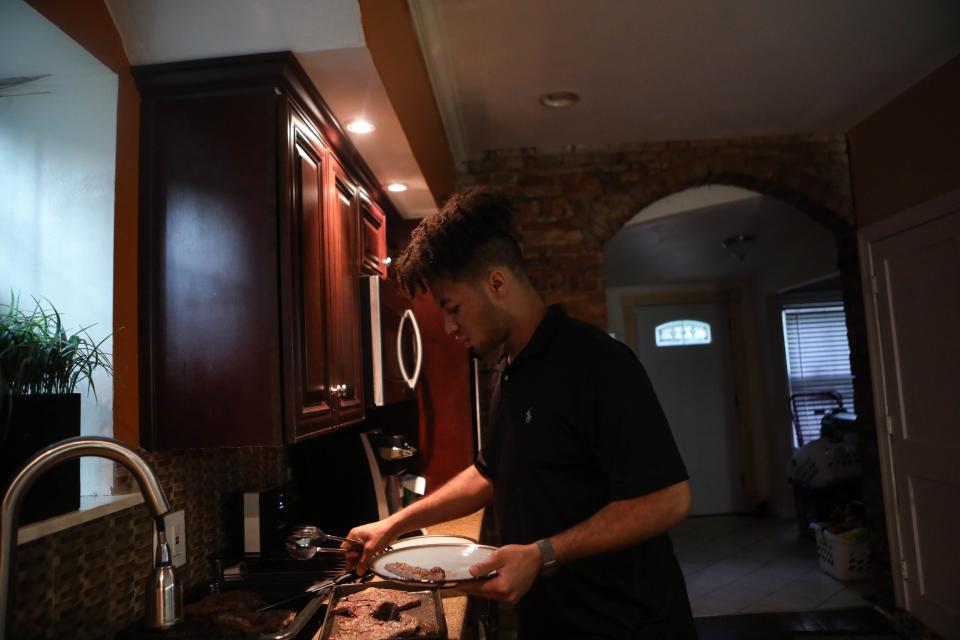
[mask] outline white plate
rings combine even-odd
[[[469,571],[469,567],[485,559],[497,549],[495,547],[471,543],[449,543],[447,544],[428,544],[386,551],[375,557],[370,566],[371,570],[380,577],[409,584],[425,586],[453,586],[460,583],[482,579],[473,577]],[[439,567],[445,571],[445,578],[442,582],[422,580],[424,581],[404,579],[387,569],[386,564],[400,562],[427,569]]]
[[[444,535],[423,535],[405,538],[398,540],[386,548],[383,552],[405,548],[423,546],[433,544],[477,544],[477,541],[464,536]]]

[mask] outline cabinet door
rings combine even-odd
[[[386,218],[380,208],[365,197],[361,196],[360,201],[360,218],[362,249],[362,259],[361,270],[366,275],[378,275],[383,278],[387,278],[387,265],[385,261],[387,257],[386,228]]]
[[[142,115],[141,264],[142,444],[156,450],[207,447],[277,445],[281,440],[281,339],[279,331],[277,227],[277,98],[272,92],[214,95],[191,99],[145,99]]]
[[[333,156],[328,154],[329,172],[326,217],[328,282],[330,385],[339,390],[336,399],[338,425],[362,420],[364,413],[362,360],[359,303],[360,244],[358,230],[357,188]]]
[[[328,264],[325,254],[324,195],[324,149],[306,125],[295,118],[293,125],[293,181],[294,185],[293,212],[293,271],[299,284],[296,288],[294,340],[295,378],[295,440],[330,425],[334,422],[334,409],[329,386],[330,375],[328,338],[331,321],[325,294]]]

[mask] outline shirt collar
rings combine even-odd
[[[567,316],[565,312],[559,304],[554,304],[549,306],[543,318],[528,342],[509,366],[514,367],[528,359],[536,357],[544,353],[550,345],[560,326]],[[501,357],[501,362],[506,363],[506,352]]]

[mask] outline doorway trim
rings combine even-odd
[[[749,295],[752,289],[748,282],[719,282],[699,284],[688,288],[678,288],[674,285],[666,289],[654,286],[622,295],[620,299],[625,342],[634,352],[638,352],[638,338],[636,330],[636,306],[698,304],[726,304],[730,321],[730,333],[738,422],[736,431],[739,450],[743,466],[743,492],[748,503],[755,504],[769,492],[768,482],[757,459],[757,450],[766,445],[763,429],[763,397],[759,374],[761,362],[755,343],[748,340],[750,326],[757,333],[755,314],[745,313],[752,308]]]

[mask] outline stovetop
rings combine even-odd
[[[214,588],[210,588],[205,591],[218,590],[223,591],[240,589],[254,591],[268,602],[272,602],[300,593],[314,582],[338,577],[346,571],[344,558],[340,554],[318,557],[308,560],[297,560],[289,558],[263,558],[256,556],[247,556],[240,558],[215,558],[214,563],[217,567],[221,578]]]
[[[241,590],[254,592],[269,604],[302,594],[308,586],[318,581],[337,577],[345,573],[345,561],[342,555],[329,555],[307,560],[298,560],[287,558],[265,558],[254,556],[212,558],[218,574],[218,580],[187,591],[185,595],[185,605],[194,602],[211,593]],[[117,640],[219,640],[255,640],[260,636],[222,630],[211,626],[208,620],[187,616],[184,622],[167,631],[148,630],[139,622],[126,629],[117,636]],[[321,606],[309,624],[298,634],[297,638],[310,638],[322,624],[327,607]],[[281,606],[299,612],[312,599],[308,595]]]

